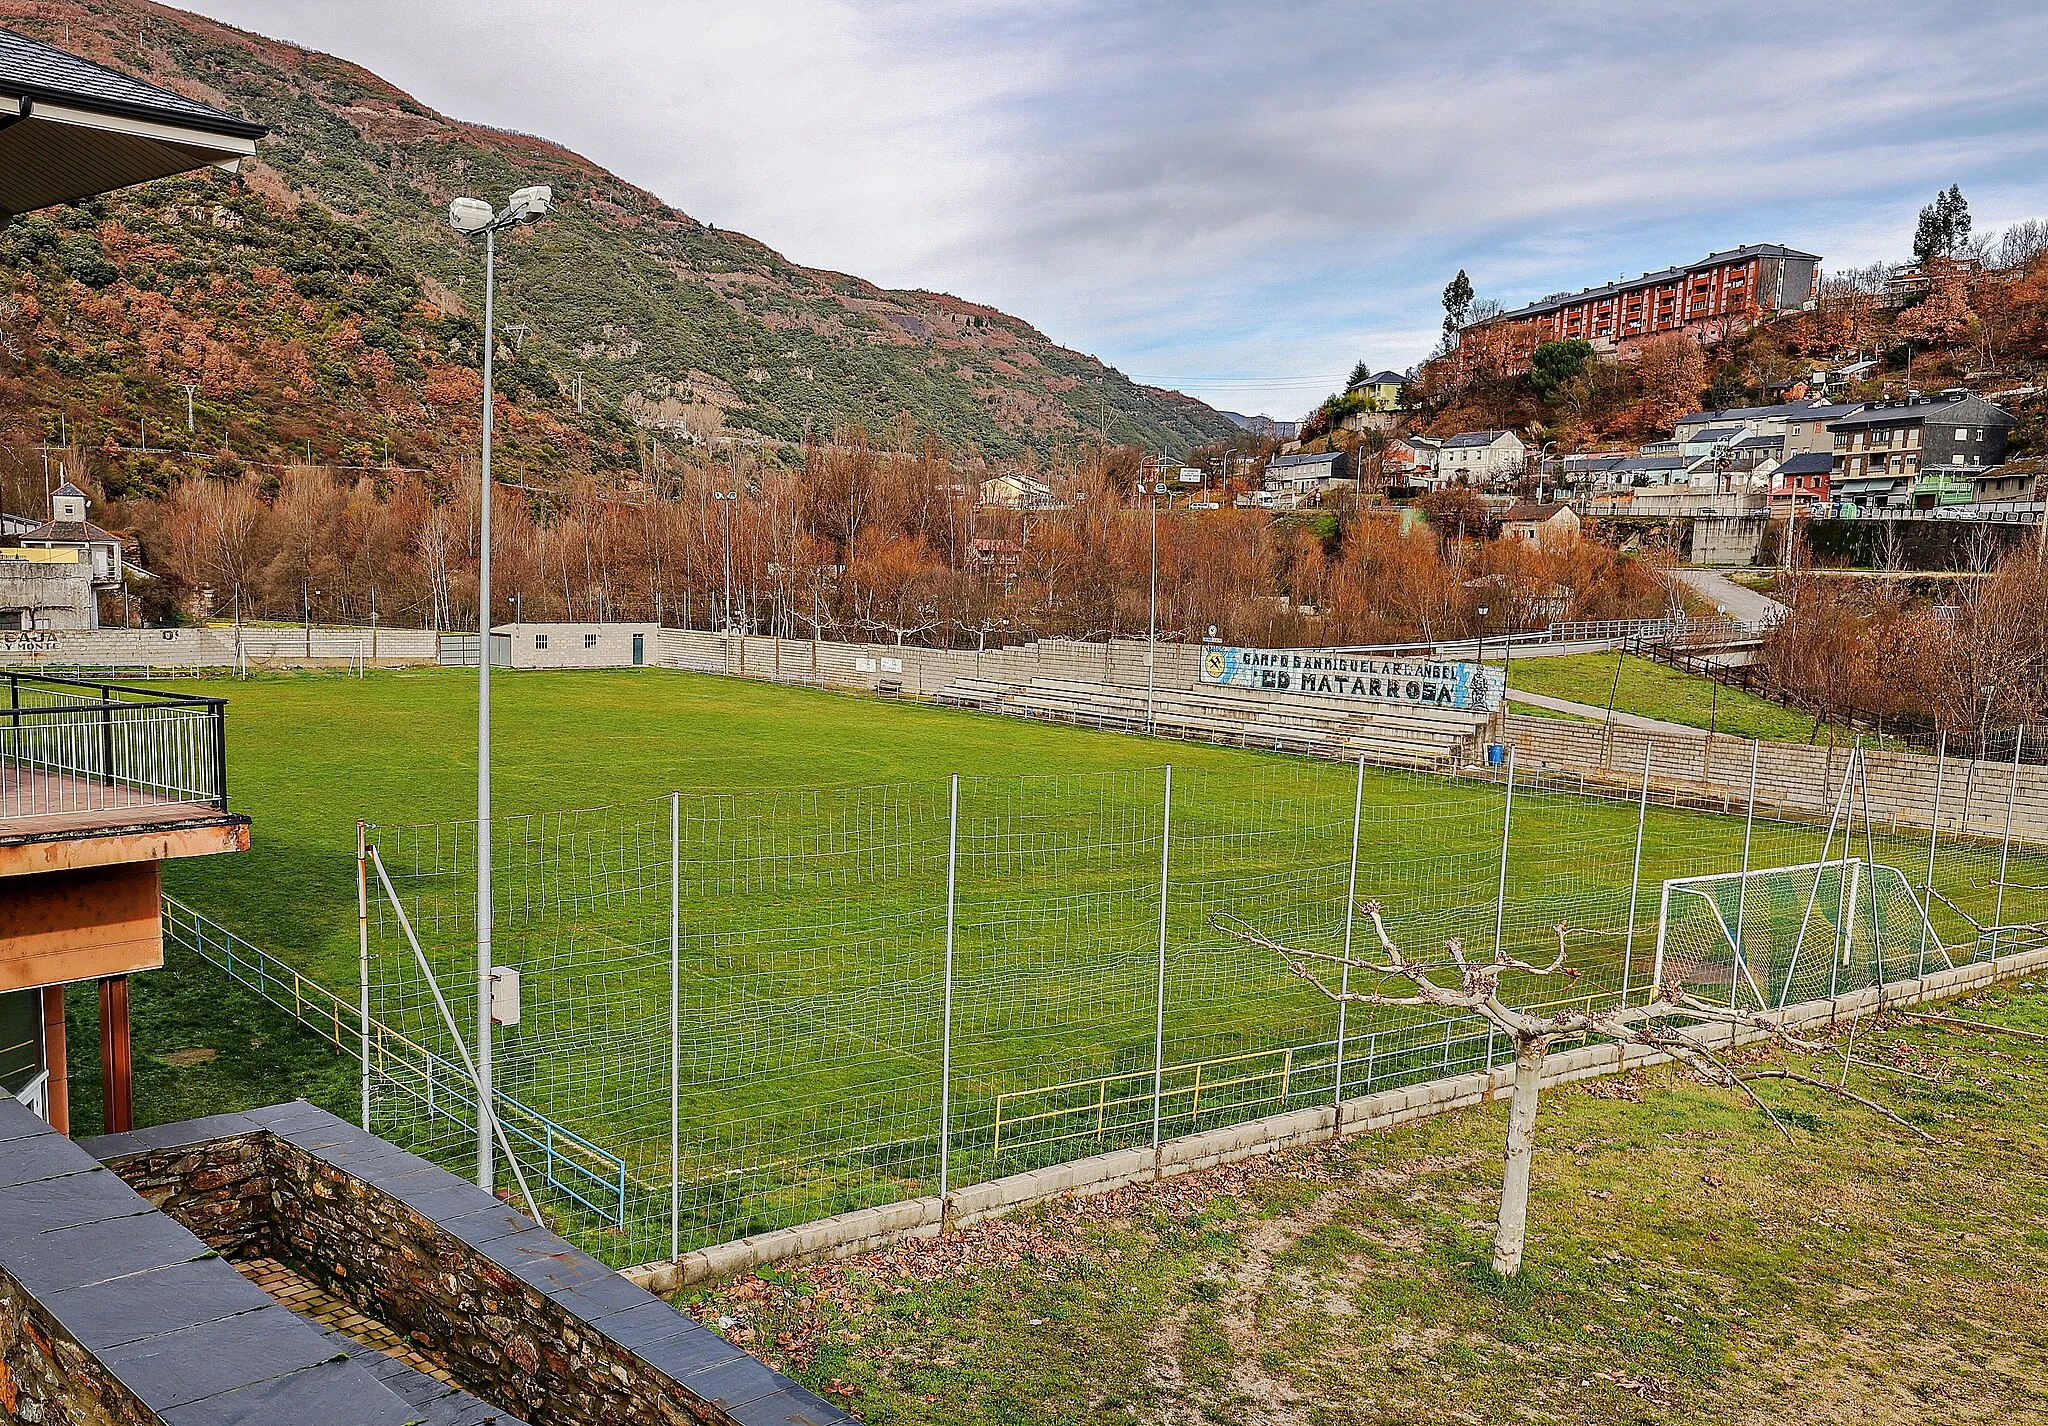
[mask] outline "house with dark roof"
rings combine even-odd
[[[1268,462],[1263,479],[1263,490],[1274,503],[1315,504],[1323,494],[1346,484],[1349,473],[1345,453],[1340,451],[1279,455]]]
[[[1694,412],[1675,422],[1675,438],[1682,444],[1704,429],[1738,426],[1748,435],[1780,436],[1785,454],[1803,451],[1832,451],[1832,442],[1827,429],[1828,424],[1862,410],[1860,403],[1831,403],[1814,401]]]
[[[1385,411],[1397,410],[1401,407],[1403,391],[1408,384],[1408,378],[1400,373],[1389,370],[1383,370],[1367,377],[1349,387],[1350,392],[1361,392],[1372,397],[1378,410]]]
[[[1771,513],[1787,513],[1831,500],[1832,455],[1824,452],[1800,452],[1784,458],[1770,473],[1767,500]]]
[[[1501,517],[1499,538],[1554,549],[1575,542],[1580,536],[1581,523],[1578,515],[1570,506],[1561,502],[1516,504]]]
[[[1497,480],[1518,478],[1525,471],[1527,452],[1525,445],[1514,432],[1505,429],[1459,433],[1445,440],[1439,452],[1438,473],[1445,484],[1485,485]]]
[[[2015,422],[2010,413],[1967,390],[1956,389],[1933,395],[1878,402],[1828,425],[1833,442],[1832,490],[1836,496],[1866,508],[1902,508],[1959,502],[1974,476],[2004,462],[2008,433]]]

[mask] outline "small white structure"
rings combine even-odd
[[[657,663],[659,624],[648,623],[515,623],[493,627],[493,665],[521,669],[584,669],[638,667]]]
[[[1052,489],[1044,482],[1023,472],[1013,472],[982,481],[979,488],[979,504],[988,507],[1021,510],[1041,510],[1051,508],[1055,505]]]
[[[1527,454],[1525,445],[1513,431],[1488,430],[1458,434],[1444,441],[1438,454],[1438,473],[1445,484],[1460,483],[1476,486],[1519,477],[1523,473]]]

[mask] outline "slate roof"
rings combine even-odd
[[[1713,427],[1701,430],[1688,438],[1688,443],[1708,441],[1725,441],[1740,434],[1741,426],[1727,426],[1725,427]]]
[[[1979,425],[2005,427],[2015,423],[2010,413],[1972,393],[1943,393],[1936,396],[1874,403],[1851,415],[1830,423],[1829,430],[1916,421],[1941,425]]]
[[[243,138],[261,138],[268,128],[45,44],[17,32],[0,27],[0,92],[112,114],[173,124]]]
[[[1389,370],[1384,370],[1369,377],[1365,384],[1378,385],[1399,385],[1404,386],[1409,383],[1409,379],[1402,374]]]
[[[1838,419],[1861,409],[1861,403],[1836,404],[1797,402],[1754,407],[1732,408],[1695,412],[1678,419],[1677,426],[1706,422],[1741,421],[1775,419]]]
[[[1832,471],[1834,458],[1830,452],[1800,452],[1786,458],[1777,468],[1776,475],[1805,476],[1826,474]]]
[[[1501,518],[1506,522],[1517,523],[1534,522],[1539,523],[1547,521],[1570,507],[1562,502],[1550,502],[1539,504],[1531,503],[1514,505]]]
[[[1785,437],[1777,435],[1751,434],[1735,442],[1735,449],[1782,449]]]
[[[1342,452],[1333,451],[1320,453],[1301,453],[1275,457],[1268,462],[1268,469],[1296,468],[1320,464],[1333,464],[1342,459]]]
[[[18,538],[23,541],[47,541],[67,543],[122,543],[120,537],[88,522],[68,522],[48,521],[22,533]]]
[[[1487,430],[1462,433],[1449,438],[1443,442],[1444,448],[1465,448],[1489,446],[1501,438],[1512,433],[1504,430]]]

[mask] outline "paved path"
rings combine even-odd
[[[1737,583],[1715,570],[1689,567],[1675,567],[1669,572],[1703,597],[1726,609],[1729,615],[1753,626],[1775,623],[1787,610],[1787,606],[1768,596]]]
[[[1570,714],[1603,723],[1610,715],[1604,707],[1510,689],[1507,694],[1508,701]],[[1611,716],[1615,725],[1645,731],[1699,737],[1705,735],[1707,730],[1616,710]]]

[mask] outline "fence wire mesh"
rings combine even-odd
[[[632,804],[495,820],[495,962],[520,972],[519,1022],[494,1031],[495,1099],[507,1138],[558,1229],[620,1265],[939,1190],[942,1132],[950,1185],[1506,1061],[1484,1024],[1413,1010],[1339,1008],[1282,964],[1211,927],[1222,912],[1302,949],[1376,955],[1368,921],[1345,914],[1356,843],[1356,897],[1381,903],[1389,933],[1411,954],[1442,959],[1445,941],[1547,962],[1563,940],[1578,975],[1567,994],[1600,1002],[1650,993],[1659,951],[1694,984],[1730,994],[1740,973],[1777,1004],[2012,950],[2048,921],[2048,859],[2000,837],[1997,816],[1957,800],[1931,835],[1845,800],[1834,825],[1695,811],[1660,793],[1627,795],[1532,779],[1442,778],[1302,759],[1218,769],[960,778],[956,805],[947,782],[794,792],[681,793]],[[367,926],[372,1128],[461,1171],[475,1165],[477,1116],[456,1037],[473,1038],[477,1008],[474,823],[371,828],[370,839],[420,944],[416,955],[388,899],[372,895]],[[952,1013],[945,1007],[950,867]],[[1556,996],[1555,982],[1524,981],[1530,996]],[[1849,899],[1868,903],[1844,936]]]

